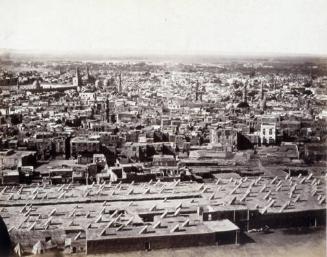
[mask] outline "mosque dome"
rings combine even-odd
[[[237,108],[243,108],[241,109],[245,108],[249,108],[250,107],[248,103],[243,101],[244,102],[240,102],[237,106]]]

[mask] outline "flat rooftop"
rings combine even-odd
[[[178,181],[168,182],[150,182],[146,183],[114,184],[105,184],[79,185],[68,184],[62,185],[49,185],[39,186],[37,185],[0,187],[0,206],[8,207],[15,206],[24,206],[25,204],[42,205],[72,204],[105,202],[121,202],[122,205],[127,202],[148,201],[159,206],[162,205],[162,200],[167,199],[173,201],[177,204],[181,201],[188,201],[189,205],[191,200],[196,202],[198,206],[231,206],[236,209],[245,206],[250,209],[257,209],[261,211],[272,212],[279,212],[284,205],[286,205],[283,211],[300,211],[325,208],[326,198],[326,184],[325,177],[315,177],[309,174],[308,176],[288,177],[255,177],[229,178],[219,178],[213,183],[209,183],[201,184],[193,182],[182,182]]]
[[[197,213],[199,207],[208,212],[243,210],[257,210],[263,214],[268,213],[295,212],[326,209],[326,188],[325,177],[316,177],[309,175],[305,176],[277,178],[265,177],[219,178],[213,183],[200,184],[193,182],[182,182],[178,181],[168,182],[157,182],[121,184],[98,184],[79,186],[70,184],[53,186],[36,186],[38,185],[0,187],[0,214],[11,231],[50,230],[90,230],[99,235],[104,229],[110,231],[103,234],[109,236],[112,230],[118,230],[119,234],[125,231],[124,236],[138,234],[146,226],[145,230],[150,232],[156,222],[160,221],[163,228],[158,233],[166,233],[178,225],[178,229],[174,233],[184,232],[193,233],[192,224],[197,226],[196,233],[209,233],[208,228]],[[147,216],[160,217],[152,222],[145,222],[143,218]],[[188,218],[189,222],[186,230],[180,227]],[[229,229],[220,224],[216,229]],[[111,221],[113,223],[106,228]]]
[[[123,238],[149,237],[183,235],[197,235],[224,232],[237,231],[238,227],[228,219],[209,221],[203,220],[202,211],[208,216],[217,212],[235,211],[246,212],[252,210],[265,214],[275,214],[317,210],[326,210],[326,184],[325,177],[316,177],[309,175],[294,177],[254,177],[230,178],[218,177],[215,182],[201,184],[193,182],[182,182],[178,181],[166,182],[155,181],[144,183],[117,184],[109,183],[86,185],[75,185],[71,184],[57,185],[28,185],[0,187],[0,214],[7,226],[13,242],[19,242],[25,247],[30,247],[39,239],[35,235],[48,234],[60,235],[69,234],[68,238],[77,238],[77,243],[81,240],[107,240]]]

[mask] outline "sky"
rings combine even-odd
[[[327,0],[51,0],[0,0],[0,49],[9,49],[35,51],[47,53],[78,53],[99,54],[103,53],[116,54],[222,54],[226,53],[239,54],[304,54],[327,55]]]

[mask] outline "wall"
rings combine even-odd
[[[158,236],[120,238],[92,240],[87,240],[87,254],[92,254],[112,252],[129,251],[142,250],[146,250],[146,246],[150,243],[151,249],[175,248],[182,247],[186,247],[206,245],[214,245],[218,242],[224,242],[226,238],[230,239],[229,243],[235,243],[235,232],[218,233],[214,233],[196,234],[186,234]]]
[[[322,209],[320,210],[315,210],[291,212],[275,213],[270,213],[253,217],[250,218],[250,223],[249,228],[260,228],[266,225],[272,228],[284,228],[297,227],[320,226],[326,226],[326,209]]]
[[[237,225],[242,230],[246,230],[254,228],[260,228],[266,225],[272,228],[287,228],[291,227],[314,226],[322,226],[326,225],[326,209],[319,209],[321,210],[298,211],[287,212],[277,213],[270,213],[262,214],[255,210],[250,210],[248,215],[247,210],[230,210],[210,212],[203,212],[203,220],[212,220],[229,219]],[[209,213],[211,215],[209,218]]]

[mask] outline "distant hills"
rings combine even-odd
[[[122,54],[108,53],[104,51],[103,53],[73,52],[61,52],[59,51],[51,53],[47,53],[43,51],[6,49],[0,49],[0,60],[18,60],[41,61],[66,61],[107,61],[111,60],[126,61],[142,61],[165,62],[199,63],[218,63],[244,61],[284,61],[307,62],[320,60],[321,61],[327,61],[327,55],[320,56],[308,54],[289,54],[267,53],[258,53],[250,54],[238,53],[200,54],[170,54],[166,55],[162,54],[153,54],[131,53]]]

